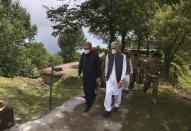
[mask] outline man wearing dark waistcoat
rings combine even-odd
[[[79,64],[78,77],[79,80],[82,72],[83,72],[83,88],[85,96],[86,103],[86,107],[84,112],[88,112],[90,109],[94,101],[96,96],[95,91],[97,84],[100,80],[101,74],[101,64],[99,56],[97,52],[92,50],[92,44],[90,42],[86,42],[83,46],[84,50],[84,53],[82,53]]]
[[[105,110],[105,117],[107,117],[111,114],[112,106],[111,108],[112,100],[112,96],[114,96],[115,100],[114,107],[113,111],[118,111],[119,106],[121,102],[122,90],[122,83],[126,73],[126,57],[125,55],[118,52],[117,53],[118,47],[116,42],[112,42],[111,45],[111,49],[112,49],[111,53],[110,53],[106,56],[105,67],[106,86],[106,91],[104,104]]]

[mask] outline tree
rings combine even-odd
[[[186,52],[190,51],[191,47],[190,43],[191,41],[191,29],[190,31],[191,25],[191,14],[190,16],[191,10],[190,8],[191,2],[186,1],[188,2],[182,2],[178,5],[170,6],[166,6],[158,10],[155,17],[153,21],[154,25],[154,34],[156,41],[158,45],[158,48],[162,50],[164,54],[164,75],[167,80],[169,73],[171,64],[178,52],[182,52],[182,51]]]
[[[48,61],[49,57],[49,55],[46,49],[42,43],[38,43],[34,42],[35,43],[31,43],[27,45],[23,46],[24,50],[25,50],[24,55],[25,53],[26,57],[30,59],[32,65],[34,65],[34,67],[39,69],[47,67],[49,65]]]
[[[62,64],[63,63],[63,59],[60,55],[56,54],[54,55],[49,55],[49,57],[48,61],[49,65],[52,65],[57,66]]]
[[[69,4],[65,4],[56,9],[52,8],[48,9],[48,18],[55,23],[54,29],[58,32],[63,32],[69,27],[89,27],[89,32],[102,39],[107,43],[110,43],[115,40],[119,35],[122,38],[121,43],[121,51],[124,51],[126,44],[127,39],[132,39],[136,38],[136,42],[138,46],[139,51],[141,47],[144,43],[147,48],[147,55],[149,55],[149,50],[151,42],[155,44],[159,42],[161,37],[163,37],[163,32],[160,32],[160,28],[162,29],[166,29],[165,23],[163,23],[164,27],[159,23],[168,18],[160,16],[166,13],[165,10],[167,7],[171,8],[172,12],[176,12],[177,8],[179,8],[182,4],[189,0],[141,0],[97,0],[86,0],[76,7],[69,8]],[[129,34],[133,34],[133,37],[128,37]],[[172,40],[169,37],[167,43]],[[158,24],[157,22],[158,18],[156,17],[160,17]],[[169,26],[173,24],[173,20],[172,23],[166,23],[170,25]],[[184,21],[180,20],[177,24]],[[180,15],[179,13],[179,17],[183,17]],[[184,29],[181,26],[180,29]],[[168,33],[164,35],[168,36]],[[163,40],[162,43],[166,43]],[[154,33],[151,31],[155,30]],[[110,44],[107,46],[110,47]],[[156,25],[159,24],[160,26]]]
[[[110,48],[110,43],[116,40],[116,33],[117,29],[116,24],[118,21],[118,14],[120,10],[121,3],[119,2],[122,0],[87,0],[79,6],[80,10],[80,12],[79,10],[81,16],[80,19],[85,27],[89,27],[89,31],[95,35],[96,36],[102,39],[107,43],[108,43],[108,47]]]
[[[70,62],[74,60],[74,56],[77,50],[80,49],[81,45],[86,41],[85,37],[81,28],[73,28],[65,30],[65,32],[63,32],[63,33],[59,35],[58,42],[59,46],[61,50],[60,54],[62,57],[65,63],[66,62]]]
[[[36,25],[31,25],[30,15],[29,15],[23,7],[21,7],[18,1],[8,0],[0,0],[0,31],[1,29],[0,36],[0,68],[3,73],[2,75],[7,76],[12,76],[16,74],[19,69],[19,65],[21,53],[20,48],[23,44],[26,44],[26,41],[32,41],[35,35],[36,35],[37,29]]]
[[[65,29],[73,27],[87,27],[89,28],[89,32],[102,39],[107,43],[108,43],[108,47],[110,47],[110,43],[116,40],[117,27],[118,19],[120,8],[122,5],[121,1],[125,1],[123,0],[88,0],[79,5],[76,7],[69,8],[69,4],[65,4],[56,9],[52,8],[49,8],[45,7],[48,9],[47,13],[49,20],[56,24],[53,26],[54,32],[52,33],[57,35],[65,31]]]
[[[73,28],[80,28],[82,26],[80,21],[78,21],[79,16],[78,9],[74,8],[70,8],[68,3],[67,3],[57,8],[56,9],[52,7],[53,8],[50,8],[46,6],[44,6],[47,11],[47,16],[50,21],[55,25],[51,26],[53,27],[53,31],[52,35],[54,36],[58,36],[62,34],[67,30]]]

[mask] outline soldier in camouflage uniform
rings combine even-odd
[[[135,53],[133,57],[132,58],[133,74],[133,79],[132,77],[133,81],[132,79],[130,86],[132,87],[130,88],[134,88],[134,83],[138,81],[137,80],[140,64],[141,66],[141,60],[138,53]]]
[[[162,62],[160,60],[160,54],[157,52],[156,51],[153,55],[153,57],[145,63],[146,78],[144,82],[144,87],[143,89],[144,95],[150,87],[152,83],[153,90],[152,93],[153,97],[152,101],[155,105],[157,103],[156,98],[158,94],[158,87],[159,79],[160,71],[162,71],[163,65],[162,67]]]
[[[101,58],[101,68],[102,72],[101,81],[101,87],[104,88],[106,87],[106,83],[105,80],[106,82],[105,77],[105,60],[107,55],[109,51],[106,50],[104,53],[104,54]]]
[[[144,67],[145,69],[145,63],[143,58],[141,56],[140,61],[139,72],[138,70],[139,74],[139,78],[138,76],[139,79],[138,82],[139,84],[143,84],[144,80],[145,71]]]

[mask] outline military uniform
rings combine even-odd
[[[144,86],[143,92],[146,93],[146,92],[150,87],[152,83],[153,88],[152,95],[153,93],[153,98],[157,98],[156,97],[158,94],[158,90],[159,76],[160,72],[162,69],[162,63],[159,58],[154,57],[152,58],[145,63],[146,79],[145,77]]]
[[[137,78],[139,78],[138,82],[139,84],[143,84],[144,80],[145,70],[145,63],[143,59],[140,59],[139,73],[139,77]]]
[[[131,88],[134,88],[134,83],[137,82],[138,72],[139,72],[139,68],[141,65],[141,59],[137,56],[133,56],[132,61],[133,70],[133,74],[131,84]]]

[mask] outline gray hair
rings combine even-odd
[[[118,45],[118,42],[116,41],[114,41],[110,44],[113,44]]]
[[[86,45],[90,47],[91,49],[92,47],[92,43],[88,41],[83,44],[85,46]]]

